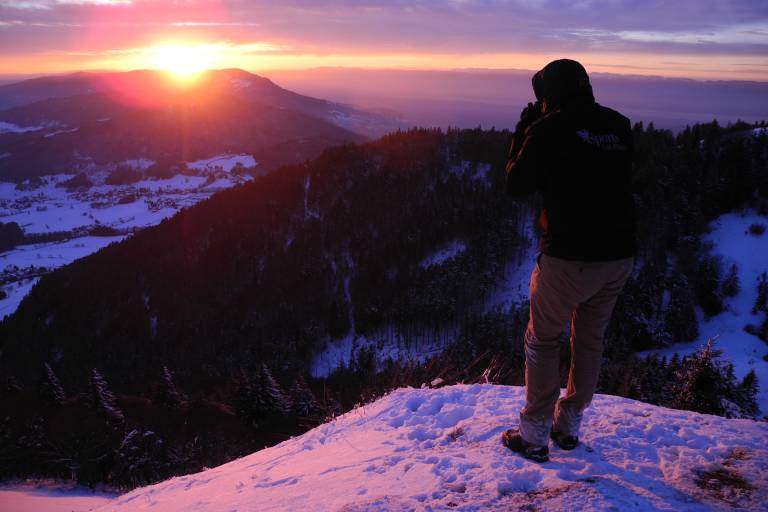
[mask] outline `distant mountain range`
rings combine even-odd
[[[249,153],[254,155],[263,174],[281,165],[314,157],[325,147],[379,136],[400,126],[396,119],[344,105],[297,94],[282,88],[265,78],[237,69],[208,71],[189,84],[179,83],[164,73],[155,71],[137,71],[121,73],[85,73],[32,79],[0,87],[0,180],[21,181],[39,175],[98,171],[104,166],[128,160],[143,159],[170,164],[204,158],[223,153]]]
[[[294,91],[352,104],[378,112],[397,112],[412,125],[472,128],[477,126],[513,129],[519,117],[520,109],[534,98],[530,80],[535,70],[503,69],[414,70],[391,70],[344,68],[318,68],[307,70],[277,70],[264,72],[273,80]],[[655,126],[676,131],[682,130],[685,126],[717,119],[723,125],[740,119],[750,123],[768,119],[768,83],[736,80],[708,81],[652,76],[639,76],[605,73],[591,73],[591,81],[598,102],[622,112],[634,122],[653,122]]]

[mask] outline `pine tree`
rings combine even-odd
[[[134,429],[125,435],[116,451],[114,463],[111,473],[113,482],[123,486],[134,487],[145,485],[158,481],[165,475],[167,468],[167,460],[166,447],[163,439],[154,432]]]
[[[664,323],[664,327],[671,337],[673,342],[688,341],[694,340],[699,335],[699,328],[693,301],[693,295],[688,285],[688,281],[684,275],[680,275],[674,282],[670,294],[670,300],[666,312]]]
[[[740,291],[740,284],[738,274],[738,269],[736,264],[733,264],[730,268],[728,273],[725,278],[722,284],[722,292],[725,297],[735,297]]]
[[[278,382],[274,378],[271,373],[266,364],[262,364],[261,370],[259,375],[260,381],[259,391],[260,391],[261,410],[269,414],[285,415],[289,414],[291,407],[290,400],[286,396]]]
[[[759,276],[757,288],[758,292],[756,300],[751,313],[755,315],[761,312],[768,312],[768,273],[764,272]]]
[[[733,364],[717,361],[723,352],[714,348],[714,341],[710,339],[704,347],[692,356],[684,358],[679,369],[675,375],[675,381],[672,387],[672,395],[671,406],[675,408],[722,416],[732,412],[729,403],[733,403],[734,389]]]
[[[294,415],[303,417],[316,415],[320,409],[315,397],[302,376],[298,376],[289,392],[291,403],[291,411]]]
[[[45,363],[44,365],[45,371],[40,388],[40,392],[44,400],[48,403],[54,405],[62,405],[66,398],[64,390],[57,376],[49,364]]]
[[[166,365],[162,370],[160,385],[158,390],[157,401],[160,404],[171,410],[177,410],[183,407],[187,400],[187,397],[176,386],[173,377],[173,375]]]
[[[711,256],[707,255],[701,257],[696,265],[694,274],[691,278],[691,282],[694,294],[705,315],[709,317],[714,316],[722,312],[724,306],[721,286],[722,266],[722,258],[717,256]]]
[[[247,423],[257,427],[259,422],[279,416],[289,415],[291,408],[290,399],[286,396],[278,382],[274,378],[266,365],[264,363],[254,377],[245,372],[241,372],[234,400],[234,405],[238,415]]]
[[[754,369],[751,369],[736,388],[735,393],[735,402],[739,407],[746,418],[757,419],[759,412],[759,407],[757,403],[758,385],[758,380],[756,375]]]
[[[237,383],[235,394],[233,401],[233,405],[239,417],[248,425],[255,426],[259,418],[258,403],[256,388],[254,381],[246,372],[242,371]]]
[[[94,368],[92,371],[89,404],[92,408],[104,414],[110,420],[116,422],[122,422],[124,417],[122,412],[117,405],[115,395],[109,389],[106,379]]]

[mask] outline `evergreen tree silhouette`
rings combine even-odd
[[[124,419],[123,413],[116,404],[116,397],[110,390],[106,380],[96,368],[92,370],[89,402],[89,406],[105,415],[110,421],[121,423]]]
[[[302,376],[298,376],[295,381],[289,392],[291,403],[291,411],[294,415],[301,416],[311,416],[315,415],[319,412],[320,408],[313,393],[309,388]]]
[[[735,297],[740,291],[740,284],[738,276],[738,268],[736,264],[732,264],[730,268],[728,273],[725,278],[722,285],[722,292],[725,297]]]
[[[174,382],[173,375],[166,365],[164,366],[161,375],[160,385],[158,391],[157,402],[171,410],[177,410],[183,407],[187,400],[185,394],[178,389]]]
[[[289,414],[291,407],[290,401],[277,381],[275,380],[266,364],[262,364],[260,375],[260,383],[259,390],[260,394],[261,410],[269,414],[276,414],[281,416]]]
[[[735,393],[735,401],[742,411],[745,416],[756,420],[760,411],[757,403],[758,385],[758,380],[753,368],[745,376],[741,382],[737,387]]]
[[[688,281],[684,275],[680,275],[674,280],[670,294],[670,300],[666,312],[664,320],[664,327],[666,331],[672,338],[672,342],[689,341],[695,340],[699,333],[698,320],[696,316],[693,299],[693,295],[688,285]]]
[[[50,404],[57,405],[62,405],[66,398],[64,390],[57,376],[49,364],[45,363],[44,365],[45,371],[41,385],[40,391],[44,400]]]

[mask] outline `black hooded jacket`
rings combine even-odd
[[[587,73],[578,62],[562,59],[551,63],[533,76],[534,93],[543,105],[543,115],[525,129],[516,130],[507,165],[507,192],[515,197],[539,192],[544,200],[540,219],[543,235],[540,244],[540,251],[550,256],[571,260],[590,261],[609,261],[635,256],[635,222],[630,184],[632,145],[630,121],[624,115],[595,103]]]

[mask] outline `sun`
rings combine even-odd
[[[152,64],[155,68],[167,71],[178,78],[187,80],[195,77],[201,72],[211,68],[216,64],[218,57],[215,45],[203,44],[162,44],[152,48],[151,53]]]

